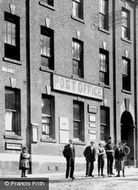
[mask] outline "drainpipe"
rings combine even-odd
[[[112,0],[112,11],[113,15],[112,28],[113,45],[113,123],[114,131],[113,129],[114,135],[114,144],[118,143],[117,142],[117,128],[116,124],[117,126],[116,117],[116,32],[115,32],[116,30],[115,23],[116,25],[115,20],[115,8],[116,0]]]
[[[31,81],[30,64],[30,0],[26,0],[26,71],[27,77],[26,75],[27,79],[27,120],[26,137],[26,142],[28,149],[29,154],[31,155],[31,139],[32,135],[31,122]],[[32,171],[32,165],[31,163],[29,172],[31,175]]]
[[[134,162],[136,163],[134,163],[137,168],[138,163],[137,158],[138,160],[137,151],[137,135],[138,137],[137,132],[137,52],[136,54],[137,50],[137,39],[136,35],[137,36],[136,32],[137,28],[136,23],[136,16],[137,16],[136,12],[137,0],[135,0],[134,9],[134,24],[133,22],[134,26],[134,35],[133,33],[134,37],[134,103],[135,115],[135,119],[134,134]]]

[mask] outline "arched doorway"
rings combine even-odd
[[[121,142],[125,142],[130,149],[130,153],[127,157],[127,159],[126,164],[129,165],[134,165],[134,137],[133,128],[134,124],[133,123],[133,119],[131,113],[128,111],[124,111],[121,118]]]

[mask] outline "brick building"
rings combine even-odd
[[[115,144],[122,141],[127,143],[131,150],[128,159],[127,164],[137,166],[137,75],[137,49],[138,45],[137,26],[138,18],[137,2],[128,0],[72,0],[68,1],[62,0],[24,0],[20,1],[14,0],[0,1],[1,27],[1,46],[0,44],[1,51],[0,90],[1,94],[0,103],[0,108],[1,130],[0,135],[1,147],[0,158],[1,174],[9,173],[15,173],[18,169],[19,154],[22,146],[27,145],[32,157],[32,173],[60,172],[64,171],[65,163],[62,153],[63,147],[68,142],[69,138],[73,139],[76,149],[76,171],[85,169],[85,161],[83,155],[83,151],[85,147],[91,140],[95,141],[95,146],[101,141],[105,142],[108,137],[111,136]]]

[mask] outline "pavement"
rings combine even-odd
[[[49,181],[50,181],[49,185],[49,189],[52,190],[138,190],[138,168],[130,168],[126,167],[125,170],[125,177],[115,177],[117,173],[114,170],[115,176],[114,174],[111,178],[106,175],[103,177],[97,175],[97,171],[94,172],[94,177],[85,177],[85,172],[75,172],[74,177],[75,175],[75,180],[65,179],[65,174],[55,175],[49,174]]]
[[[123,178],[121,173],[121,177],[115,177],[117,173],[118,172],[114,171],[115,175],[112,175],[112,177],[108,177],[106,174],[106,169],[104,172],[105,176],[104,177],[100,176],[97,175],[97,170],[94,171],[94,177],[85,177],[85,171],[79,172],[75,172],[74,175],[75,179],[73,181],[70,179],[65,179],[65,173],[59,173],[39,174],[33,174],[26,176],[29,178],[38,178],[45,177],[49,178],[49,190],[138,190],[138,168],[130,167],[126,167],[125,170],[125,178],[124,176]],[[11,176],[14,177],[20,177],[18,176]],[[5,176],[8,177],[10,176]]]

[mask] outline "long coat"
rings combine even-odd
[[[90,161],[95,161],[96,155],[96,150],[93,146],[93,151],[91,150],[91,146],[87,146],[84,151],[84,155],[86,159],[86,160],[92,162]]]
[[[69,143],[68,145],[65,146],[63,152],[63,156],[67,159],[75,159],[75,149],[73,145],[71,149],[71,147]]]
[[[120,150],[117,148],[116,147],[115,154],[115,169],[118,171],[123,170],[124,166],[124,160],[125,154],[123,150],[124,149],[120,149]]]

